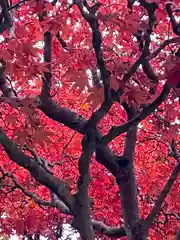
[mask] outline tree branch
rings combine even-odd
[[[158,213],[159,213],[162,205],[164,201],[167,196],[173,185],[173,184],[177,178],[178,175],[180,171],[180,163],[179,161],[173,170],[170,177],[169,178],[164,187],[158,198],[155,203],[154,206],[151,211],[146,220],[147,223],[146,224],[147,228],[149,229]]]
[[[144,0],[140,0],[140,5],[144,7],[147,10],[149,19],[148,24],[149,25],[147,30],[143,39],[142,53],[138,59],[135,62],[131,68],[124,76],[122,80],[123,83],[125,84],[137,70],[142,63],[143,68],[146,70],[147,70],[147,63],[148,65],[148,70],[150,70],[150,63],[149,65],[146,59],[149,55],[149,48],[151,39],[150,37],[152,33],[156,18],[155,17],[155,12],[158,7],[156,3],[155,2],[151,3],[148,2]],[[121,88],[118,90],[118,94],[119,96],[123,93]],[[143,62],[146,61],[146,64],[145,69]],[[152,70],[151,72],[151,78],[152,76]],[[154,80],[155,80],[154,74],[153,76]],[[132,4],[132,0],[130,1]],[[146,71],[146,75],[147,75],[147,71]],[[156,80],[157,82],[157,77]],[[149,71],[148,73],[150,73]]]
[[[47,187],[59,197],[59,198],[70,210],[71,212],[73,205],[73,199],[70,192],[63,181],[62,181],[56,177],[49,173],[43,168],[39,165],[37,161],[34,161],[34,159],[29,157],[22,152],[13,141],[9,139],[9,138],[4,132],[1,128],[0,130],[0,144],[1,144],[11,160],[20,166],[21,166],[28,170],[32,176],[33,177],[43,185]]]
[[[13,5],[8,8],[9,11],[15,9],[19,8],[20,7],[27,2],[31,0],[20,0],[20,1]]]
[[[107,143],[111,142],[114,138],[127,131],[129,128],[130,127],[139,123],[149,115],[165,100],[168,95],[170,91],[170,86],[167,84],[165,84],[163,89],[161,93],[157,99],[152,103],[148,106],[143,109],[140,114],[137,115],[137,116],[126,123],[120,126],[113,126],[110,130],[108,134],[103,137],[103,143],[107,144]]]
[[[99,29],[99,25],[98,20],[96,14],[98,10],[101,5],[99,2],[95,3],[94,5],[90,7],[87,2],[86,0],[82,2],[78,0],[74,0],[73,4],[77,5],[83,17],[89,24],[92,30],[92,43],[96,56],[97,64],[100,71],[103,84],[104,88],[104,101],[100,108],[95,112],[92,115],[88,122],[88,125],[85,127],[88,129],[94,127],[95,129],[95,126],[100,119],[105,116],[110,109],[113,103],[112,99],[111,99],[110,78],[110,73],[106,67],[103,57],[102,48],[101,50],[102,38],[101,33]],[[86,8],[88,12],[84,11],[84,7]]]
[[[79,173],[80,174],[77,185],[77,193],[75,194],[74,211],[75,211],[73,224],[79,231],[82,239],[93,240],[94,238],[94,232],[92,226],[90,215],[90,209],[88,192],[88,188],[90,179],[90,175],[89,168],[91,158],[94,151],[95,145],[95,137],[93,131],[91,131],[84,135],[82,142],[82,153],[78,163]]]
[[[151,65],[147,59],[144,59],[143,64],[142,62],[142,66],[143,70],[147,77],[148,78],[152,81],[151,82],[155,84],[155,90],[152,86],[150,89],[150,93],[153,93],[151,94],[155,93],[156,88],[158,84],[159,80],[157,76],[153,70],[152,66]]]
[[[0,67],[0,89],[2,92],[4,97],[11,98],[16,98],[15,94],[11,88],[9,87],[8,82],[4,74],[4,67],[2,67],[4,66]]]
[[[8,9],[9,5],[8,7],[8,1],[6,0],[1,0],[0,4],[2,9],[2,11],[1,15],[3,20],[0,24],[0,33],[2,33],[6,30],[13,26],[12,17]]]
[[[119,172],[119,179],[116,179],[117,182],[119,187],[121,203],[124,222],[124,227],[125,225],[126,232],[128,239],[132,239],[132,235],[134,239],[139,239],[138,235],[139,236],[143,235],[143,230],[140,231],[140,228],[137,226],[141,226],[141,229],[143,229],[141,225],[142,224],[140,218],[138,202],[137,193],[137,186],[134,171],[134,156],[137,137],[137,125],[133,125],[135,126],[130,127],[127,132],[126,134],[124,146],[124,152],[122,157],[128,160],[128,165],[120,171]],[[129,120],[130,120],[136,116],[137,110],[133,107],[128,107],[124,105]]]
[[[122,238],[120,237],[126,236],[125,228],[123,227],[115,228],[117,227],[110,227],[103,223],[103,222],[95,220],[92,220],[92,224],[94,229],[97,233],[103,234],[104,236],[111,237]]]
[[[68,214],[71,212],[69,210],[63,202],[57,201],[50,201],[52,202],[42,200],[37,194],[29,192],[27,189],[20,184],[19,183],[14,175],[9,175],[13,181],[15,185],[15,187],[20,189],[24,194],[32,199],[36,203],[39,205],[50,207],[54,207],[59,209],[61,213]]]
[[[133,162],[135,149],[137,137],[136,134],[137,136],[137,125],[135,125],[131,128],[129,128],[126,134],[125,142],[124,147],[124,152],[123,156],[127,157],[126,158],[131,160],[131,162]],[[130,107],[129,110],[125,110],[127,111],[128,119],[130,120],[134,118],[136,116],[137,110],[132,107]],[[131,111],[131,115],[130,113]]]
[[[6,63],[5,61],[1,59],[0,62],[1,66],[0,64],[0,90],[1,90],[3,94],[3,98],[4,97],[12,99],[10,98],[16,98],[16,95],[11,86],[11,88],[10,88],[6,77],[4,73],[5,73]]]
[[[176,159],[178,163],[176,165],[171,174],[162,191],[156,201],[153,208],[152,209],[146,220],[147,221],[146,225],[149,229],[154,220],[156,216],[160,211],[163,203],[165,199],[170,191],[180,171],[180,154],[177,149],[177,145],[175,141],[176,140],[172,140],[171,146],[169,148],[169,156],[170,156]]]
[[[106,67],[104,62],[102,50],[101,51],[102,38],[101,33],[99,29],[99,25],[98,20],[96,14],[98,10],[101,5],[99,2],[95,3],[92,7],[88,6],[87,2],[84,0],[82,5],[82,2],[78,0],[74,0],[74,4],[77,5],[81,13],[84,18],[89,24],[92,30],[92,44],[96,55],[97,63],[101,73],[101,77],[103,82],[104,88],[104,95],[105,101],[109,101],[111,99],[110,82],[110,74]],[[89,12],[84,11],[84,8],[85,6],[88,11]],[[84,3],[84,7],[83,5]]]
[[[56,103],[53,99],[49,98],[47,99],[43,99],[43,102],[39,105],[39,109],[47,116],[52,119],[58,122],[63,124],[68,127],[82,134],[85,134],[87,121],[86,119],[67,108],[61,106],[57,104]],[[105,146],[98,143],[98,145],[96,142],[96,150],[95,148],[96,154],[96,158],[99,163],[103,165],[115,176],[118,171],[118,166],[116,162],[115,161],[116,157],[115,155],[108,146]],[[101,132],[97,129],[99,133],[99,138],[101,138]]]
[[[173,31],[176,35],[180,36],[180,24],[177,23],[175,17],[173,15],[171,7],[172,3],[173,2],[170,2],[166,3],[166,10],[170,19]]]
[[[46,201],[42,200],[39,196],[35,194],[30,192],[18,182],[15,176],[10,173],[5,173],[1,167],[0,168],[1,173],[2,171],[3,177],[10,177],[13,181],[15,185],[15,188],[19,188],[26,196],[30,197],[33,201],[39,205],[55,208],[59,209],[61,213],[68,214],[72,215],[72,211],[71,213],[68,208],[64,205],[64,203],[60,201],[53,198],[51,202]],[[124,227],[112,227],[108,226],[105,224],[103,222],[92,219],[91,222],[92,225],[94,230],[98,233],[102,234],[105,236],[113,237],[117,237],[119,238],[123,236],[126,236],[126,233]]]
[[[174,160],[175,158],[177,162],[180,162],[180,153],[177,148],[177,144],[175,140],[173,138],[172,141],[170,145],[168,147],[168,155],[174,158]]]
[[[176,43],[180,43],[180,37],[176,37],[174,38],[165,40],[161,45],[160,43],[160,45],[155,51],[150,54],[149,60],[150,60],[156,57],[161,51],[162,50],[168,45],[171,44]]]
[[[59,42],[63,49],[64,47],[66,49],[67,48],[67,44],[62,38],[59,32],[56,34],[56,36]]]
[[[44,62],[47,63],[48,70],[49,71],[45,72],[44,71],[43,84],[41,93],[40,98],[46,98],[50,96],[50,92],[52,83],[51,81],[52,75],[51,71],[52,53],[52,34],[49,32],[45,32],[44,35]]]

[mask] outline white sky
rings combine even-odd
[[[68,239],[75,240],[79,239],[78,238],[78,234],[74,234],[70,235],[71,233],[71,226],[68,224],[63,224],[63,228],[64,227],[62,240],[66,240],[68,236]],[[10,237],[10,240],[19,240],[19,237],[15,235],[14,235]],[[46,238],[42,236],[40,236],[40,240],[46,240]]]

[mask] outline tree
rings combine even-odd
[[[71,2],[66,1],[24,0],[1,0],[0,25],[1,40],[0,59],[0,87],[1,91],[0,140],[1,149],[0,170],[0,193],[1,233],[9,235],[15,232],[24,239],[39,239],[41,234],[50,239],[61,239],[64,223],[69,223],[80,235],[80,239],[126,239],[130,240],[161,239],[179,239],[178,224],[180,217],[178,201],[180,194],[178,174],[180,170],[179,129],[180,112],[179,108],[180,64],[180,25],[177,21],[179,15],[178,0],[172,3],[160,1],[134,0],[98,1],[75,0]]]

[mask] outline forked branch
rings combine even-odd
[[[107,144],[107,143],[111,142],[114,138],[127,131],[130,127],[139,123],[148,116],[164,101],[168,95],[170,91],[170,86],[167,84],[165,84],[163,89],[161,93],[154,102],[149,105],[142,110],[140,114],[137,115],[137,116],[126,123],[120,126],[113,126],[110,130],[108,134],[103,137],[103,142]]]
[[[71,212],[69,210],[63,202],[57,201],[45,201],[42,199],[36,194],[29,191],[19,183],[14,175],[10,175],[10,176],[14,183],[16,188],[20,189],[25,195],[29,197],[36,203],[41,206],[54,207],[59,209],[61,213],[68,214]]]
[[[16,144],[7,136],[1,128],[0,129],[0,143],[3,147],[10,159],[18,165],[28,170],[32,176],[33,177],[39,182],[47,187],[58,196],[61,201],[65,203],[65,204],[70,210],[71,212],[73,205],[73,199],[69,190],[63,181],[61,180],[49,173],[43,168],[39,165],[37,161],[34,161],[34,159],[29,157],[22,152],[20,148],[18,148]]]

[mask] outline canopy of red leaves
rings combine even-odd
[[[88,24],[83,18],[77,6],[69,7],[70,3],[65,0],[58,1],[55,5],[47,1],[38,1],[30,0],[18,5],[18,0],[13,0],[12,4],[13,24],[13,37],[8,30],[1,35],[0,58],[5,65],[4,69],[9,86],[18,98],[20,102],[20,108],[15,98],[9,99],[2,95],[0,109],[0,124],[9,137],[23,148],[25,143],[28,148],[35,148],[38,155],[52,163],[56,162],[53,168],[53,173],[66,182],[72,193],[76,193],[76,185],[78,178],[78,160],[81,153],[81,134],[65,126],[54,121],[37,109],[37,97],[41,92],[43,72],[50,72],[47,62],[44,62],[43,56],[44,32],[48,31],[53,34],[52,47],[52,82],[51,95],[60,106],[69,108],[85,118],[89,118],[94,110],[98,108],[104,99],[103,88],[97,86],[92,76],[92,72],[97,68],[96,59],[91,40],[92,34]],[[138,3],[133,5],[133,12],[128,9],[126,0],[101,0],[102,5],[97,13],[100,30],[102,34],[102,47],[105,63],[110,73],[110,83],[113,90],[121,89],[123,93],[120,98],[120,102],[126,101],[130,106],[140,106],[153,102],[161,92],[164,82],[170,83],[172,90],[168,97],[155,112],[150,115],[138,125],[138,132],[135,156],[135,173],[137,180],[139,204],[142,218],[147,216],[177,161],[168,156],[168,146],[174,138],[180,144],[179,133],[180,129],[179,88],[177,88],[180,78],[180,58],[174,54],[180,46],[180,38],[175,35],[169,21],[165,7],[165,1],[157,0],[158,6],[156,13],[156,25],[151,36],[149,61],[159,80],[158,84],[154,83],[150,77],[146,75],[141,66],[135,73],[128,82],[122,81],[124,75],[140,56],[139,45],[135,35],[140,30],[144,31],[148,28],[147,11]],[[26,232],[30,234],[37,232],[53,239],[55,228],[58,224],[71,221],[70,217],[60,213],[57,209],[38,205],[18,188],[14,189],[12,179],[0,177],[0,201],[1,227],[2,233],[22,235]],[[103,166],[96,162],[94,155],[90,166],[91,176],[89,195],[93,200],[92,217],[112,226],[118,226],[123,222],[120,203],[119,191],[114,178]],[[160,212],[150,231],[150,239],[173,239],[178,228],[178,222],[180,211],[179,201],[180,197],[180,178],[178,178],[168,196],[165,200]],[[13,174],[21,185],[29,191],[39,195],[44,200],[50,200],[49,189],[39,184],[27,171],[10,160],[1,147],[0,158],[0,165],[4,172]],[[98,125],[103,134],[107,134],[113,125],[120,125],[128,120],[124,108],[118,103],[114,103],[110,110]],[[114,139],[109,145],[116,154],[121,155],[124,147],[124,134]],[[43,11],[47,11],[43,21],[39,21],[38,16]],[[149,88],[155,88],[155,93],[150,95]],[[166,41],[170,41],[162,49],[158,50]],[[178,6],[179,1],[177,0],[173,3]],[[180,11],[175,11],[178,18]]]

